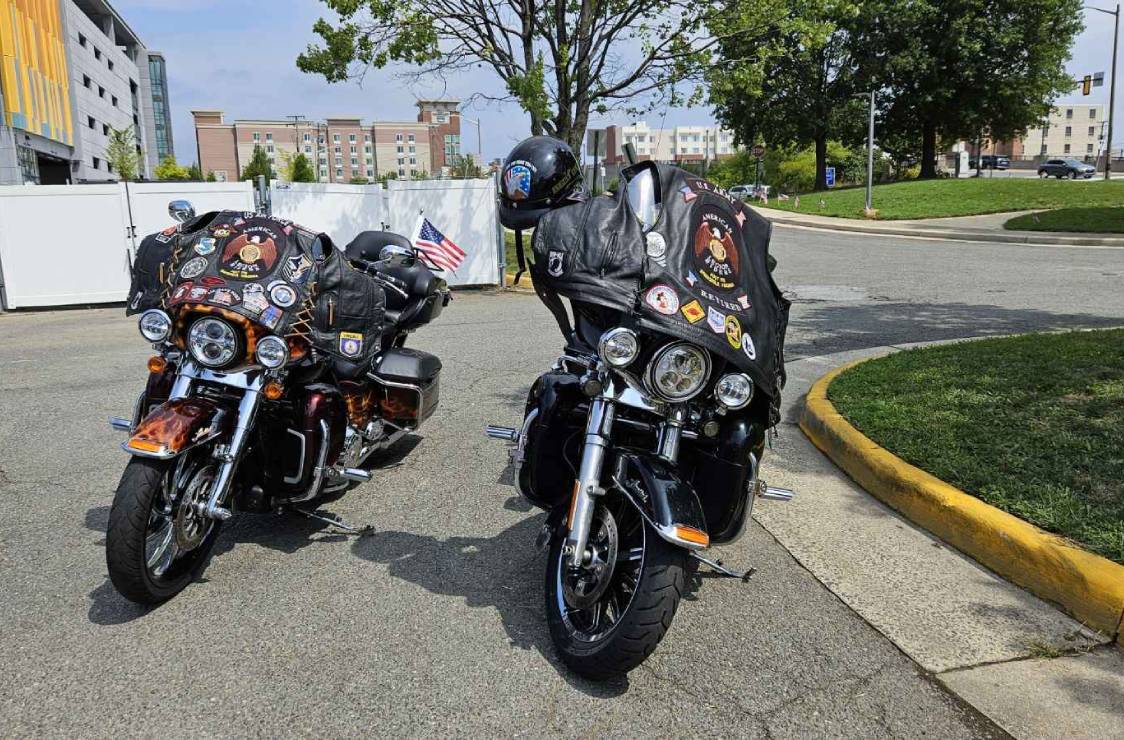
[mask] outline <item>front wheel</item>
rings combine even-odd
[[[1040,171],[1039,170],[1038,175],[1041,179],[1045,179],[1048,178],[1048,173],[1045,171]]]
[[[610,494],[595,509],[589,542],[590,557],[585,567],[573,570],[563,553],[565,526],[554,535],[545,576],[545,597],[547,616],[552,639],[563,662],[578,674],[597,681],[622,676],[643,662],[654,650],[670,627],[686,584],[688,553],[662,540],[631,504],[618,494]]]
[[[198,513],[194,504],[205,501],[215,474],[215,465],[208,459],[197,460],[159,461],[136,457],[126,467],[112,504],[106,536],[106,559],[110,580],[121,595],[137,604],[150,605],[165,601],[186,587],[202,568],[218,534],[220,522],[204,518]]]
[[[1079,174],[1075,171],[1071,171],[1069,176],[1071,180],[1076,180]]]

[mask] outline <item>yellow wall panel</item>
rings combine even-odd
[[[59,0],[0,0],[0,90],[3,94],[3,123],[70,145],[74,144],[69,95],[69,75],[65,60],[65,48]]]

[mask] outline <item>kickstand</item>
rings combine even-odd
[[[361,528],[356,528],[337,518],[333,518],[292,506],[292,510],[308,518],[324,522],[330,525],[360,537],[366,536],[373,533],[374,529],[372,525],[367,525]]]
[[[691,551],[690,556],[695,559],[708,566],[713,570],[720,575],[733,578],[740,579],[743,583],[747,583],[756,571],[756,568],[751,567],[743,573],[738,573],[727,568],[723,565],[721,560],[711,560]]]

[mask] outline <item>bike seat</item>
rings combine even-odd
[[[360,233],[344,248],[345,256],[351,260],[361,260],[369,262],[376,262],[380,260],[382,249],[387,246],[395,246],[409,250],[414,249],[408,238],[394,232],[384,231],[365,231]]]

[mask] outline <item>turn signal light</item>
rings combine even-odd
[[[137,438],[132,438],[127,443],[127,447],[143,452],[156,453],[162,453],[165,449],[165,445],[161,443]]]
[[[283,394],[283,387],[279,382],[271,381],[264,385],[262,392],[265,398],[271,401],[275,401],[281,398]]]
[[[707,533],[694,528],[680,525],[675,525],[673,528],[674,535],[679,539],[688,542],[694,543],[705,547],[709,545],[709,537]]]
[[[162,356],[152,356],[147,362],[147,369],[152,373],[161,373],[167,368],[167,362]]]

